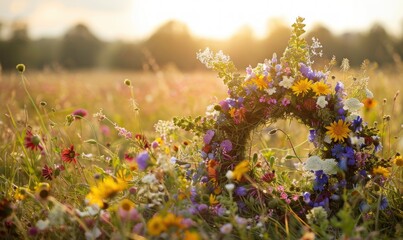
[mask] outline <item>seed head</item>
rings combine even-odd
[[[131,86],[131,81],[129,79],[125,79],[124,82],[125,85],[130,86]]]
[[[17,70],[21,73],[23,73],[25,70],[25,65],[23,64],[18,64],[16,67]]]

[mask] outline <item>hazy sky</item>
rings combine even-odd
[[[175,19],[186,23],[194,34],[198,36],[214,38],[226,38],[235,33],[238,28],[248,24],[258,36],[266,34],[268,19],[273,18],[278,18],[285,21],[289,26],[298,15],[304,17],[309,28],[319,22],[336,33],[341,33],[347,31],[367,31],[374,22],[381,23],[391,34],[398,35],[402,34],[403,24],[403,0],[262,0],[249,0],[245,1],[227,0],[92,0],[0,0],[0,21],[8,23],[15,20],[22,20],[28,22],[30,35],[35,38],[42,36],[59,36],[74,24],[81,22],[86,23],[95,34],[104,39],[110,40],[117,39],[142,39],[149,36],[152,32],[166,20]]]

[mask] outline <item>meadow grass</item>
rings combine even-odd
[[[188,168],[167,166],[163,173],[156,170],[164,180],[161,185],[144,184],[141,180],[146,174],[138,171],[138,165],[133,172],[122,172],[131,169],[130,161],[125,161],[132,148],[137,153],[145,144],[142,138],[124,139],[124,131],[148,137],[147,144],[158,141],[162,153],[193,166],[198,164],[200,139],[187,132],[165,129],[165,142],[160,139],[162,132],[156,133],[153,126],[160,120],[170,120],[175,116],[191,116],[204,115],[207,106],[227,96],[225,85],[212,72],[182,72],[174,70],[154,72],[92,71],[67,72],[33,71],[28,69],[23,75],[16,72],[2,72],[0,76],[0,110],[0,155],[1,163],[0,172],[2,197],[11,203],[2,202],[2,211],[9,206],[12,212],[0,228],[1,233],[10,238],[61,239],[81,238],[96,239],[100,230],[103,238],[140,239],[145,226],[156,211],[145,207],[138,203],[161,201],[170,206],[179,204],[173,200],[190,189],[189,185],[181,185]],[[363,112],[364,119],[371,125],[376,124],[380,127],[385,158],[391,158],[398,152],[403,152],[402,128],[403,113],[403,99],[396,94],[403,80],[403,70],[398,65],[392,69],[377,69],[368,67],[369,87],[373,92],[378,105]],[[299,156],[307,156],[312,147],[306,140],[308,129],[296,120],[288,121],[279,121],[255,130],[249,142],[251,157],[256,150],[262,153],[273,151],[277,153],[278,169],[292,175],[295,168],[288,156],[293,155],[290,140]],[[172,233],[161,237],[168,239],[172,237],[190,239],[192,232],[198,232],[201,238],[255,238],[276,239],[282,236],[292,239],[308,236],[311,231],[321,238],[330,237],[319,228],[311,228],[293,212],[288,212],[289,220],[269,219],[272,224],[268,229],[274,232],[251,235],[241,227],[236,228],[237,235],[222,235],[212,228],[225,224],[220,222],[206,224],[207,216],[201,216],[201,222],[195,223],[185,231],[184,235]],[[134,175],[136,179],[130,191],[108,203],[112,206],[110,211],[98,210],[91,216],[91,209],[85,208],[84,200],[93,187],[101,185],[97,179],[106,179],[110,174],[116,178],[120,173],[127,177]],[[377,211],[375,220],[369,224],[373,231],[361,228],[366,224],[358,224],[364,217],[354,223],[356,233],[346,236],[369,236],[387,232],[386,236],[401,236],[399,218],[386,222],[387,214]],[[392,182],[386,190],[393,201],[389,204],[401,215],[402,198],[401,168],[394,169]],[[137,204],[142,217],[130,224],[121,213],[122,199],[129,198]],[[28,129],[41,138],[39,144],[45,149],[41,153],[24,147]],[[78,164],[69,164],[62,161],[60,156],[72,144],[78,154]],[[336,79],[353,82],[360,72],[353,70],[347,73],[335,71]],[[51,182],[50,198],[40,196],[41,182]],[[85,109],[89,114],[81,118],[71,118],[71,114],[78,109]],[[43,169],[46,164],[53,169],[52,180],[44,178]],[[41,220],[49,219],[49,212],[57,223],[43,228]],[[227,204],[231,216],[236,220],[230,200]],[[268,132],[272,129],[281,129],[285,134],[278,132],[272,136]],[[164,188],[165,197],[161,197],[158,187]],[[126,78],[130,80],[132,89],[123,82]],[[179,212],[169,220],[175,222],[179,217]],[[84,217],[76,211],[87,211]],[[143,224],[141,229],[133,230],[139,224]],[[98,121],[98,117],[106,117],[103,122]],[[348,231],[348,227],[341,226],[342,231]],[[110,189],[119,188],[111,184]],[[333,233],[339,237],[344,234]],[[168,209],[162,209],[165,215]],[[177,228],[186,228],[179,224]],[[110,195],[118,194],[117,190]],[[232,225],[237,226],[234,219]],[[44,192],[47,186],[42,186]]]

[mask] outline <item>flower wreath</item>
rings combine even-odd
[[[204,144],[202,151],[204,173],[200,175],[201,181],[205,182],[209,193],[219,195],[228,183],[240,190],[242,186],[249,186],[264,200],[267,193],[256,186],[270,182],[275,173],[268,170],[258,171],[256,157],[249,159],[245,156],[246,145],[252,130],[263,124],[283,119],[294,118],[310,128],[309,141],[316,146],[304,164],[304,169],[314,174],[312,188],[299,197],[306,203],[305,209],[321,206],[335,214],[343,205],[342,196],[345,189],[351,189],[358,184],[365,185],[371,174],[384,169],[376,154],[382,147],[378,135],[378,130],[365,124],[359,113],[364,98],[373,98],[372,94],[366,87],[367,82],[361,82],[353,96],[347,96],[343,82],[337,82],[334,87],[329,76],[330,68],[334,61],[322,71],[312,70],[312,57],[321,54],[317,48],[322,46],[316,39],[310,47],[302,36],[304,32],[303,18],[297,18],[297,22],[292,25],[293,29],[289,44],[280,60],[274,55],[272,59],[258,64],[255,68],[247,67],[245,76],[240,76],[230,58],[221,52],[214,53],[208,49],[197,54],[199,60],[209,68],[215,70],[228,87],[228,98],[215,105],[205,117],[194,119],[175,119],[176,124],[187,130],[194,130],[202,135]],[[279,131],[275,128],[271,133]]]

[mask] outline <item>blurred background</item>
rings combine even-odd
[[[150,68],[156,62],[160,67],[176,68],[182,71],[187,71],[205,68],[195,59],[195,54],[198,50],[207,47],[217,50],[221,49],[233,59],[240,70],[271,57],[272,53],[282,54],[290,35],[290,26],[298,15],[306,18],[307,30],[306,38],[310,40],[314,36],[322,43],[325,61],[335,55],[338,59],[349,58],[352,66],[359,66],[365,58],[382,66],[398,63],[403,55],[403,0],[386,0],[381,3],[377,0],[361,1],[317,1],[313,0],[299,1],[288,0],[280,1],[263,1],[253,0],[246,2],[205,0],[201,1],[174,0],[168,1],[146,0],[130,0],[108,1],[86,0],[0,0],[0,64],[4,70],[14,69],[16,64],[23,62],[31,69],[115,69],[142,70]]]

